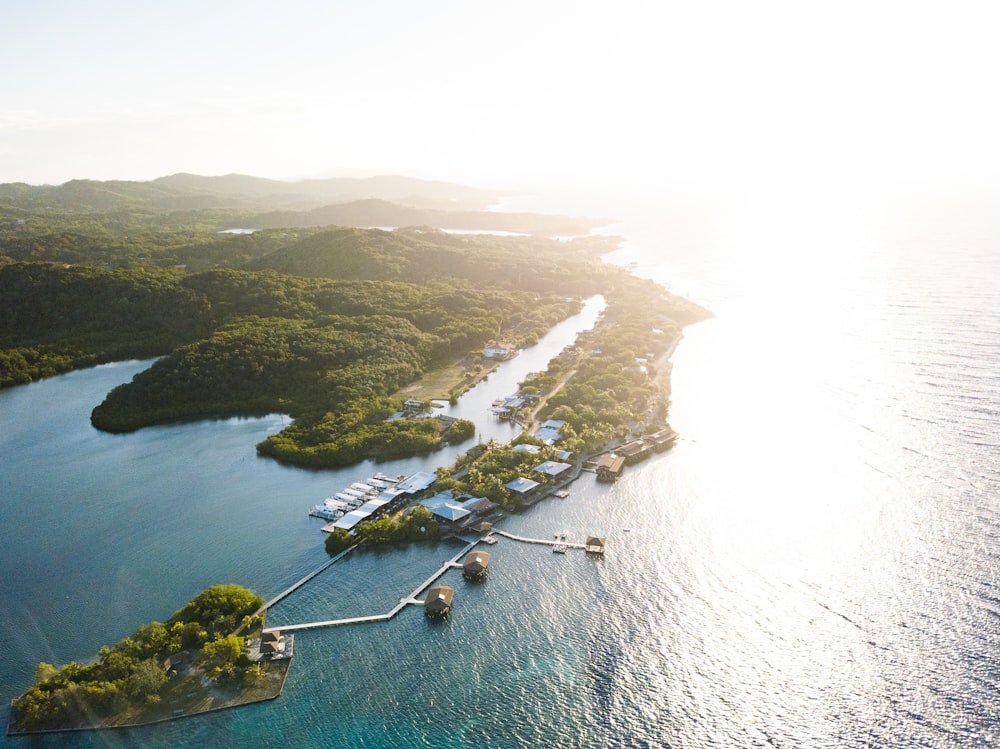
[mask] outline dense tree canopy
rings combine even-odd
[[[201,649],[201,659],[212,675],[218,677],[231,673],[246,651],[245,639],[233,634],[233,630],[264,603],[262,598],[237,585],[215,585],[205,590],[164,623],[155,621],[140,626],[136,632],[112,646],[101,648],[96,662],[86,666],[73,662],[59,668],[42,662],[36,670],[36,684],[13,705],[13,718],[20,730],[53,727],[88,725],[128,708],[130,704],[155,701],[161,688],[168,682],[163,662],[167,657],[189,649]]]
[[[94,426],[116,432],[179,420],[274,412],[290,413],[296,422],[259,445],[260,453],[291,463],[321,467],[425,452],[439,446],[442,434],[430,423],[383,421],[397,406],[386,398],[429,370],[475,353],[492,338],[520,346],[532,343],[552,325],[579,309],[581,296],[598,291],[642,304],[651,292],[620,271],[596,260],[615,240],[599,236],[564,243],[533,236],[482,236],[453,234],[426,227],[388,231],[344,227],[276,228],[249,234],[220,234],[220,227],[239,226],[266,202],[266,191],[282,187],[245,178],[209,180],[189,177],[144,183],[77,181],[54,189],[0,184],[0,254],[0,308],[0,387],[16,385],[83,366],[125,358],[163,357],[152,368],[116,389],[92,412]],[[622,372],[617,381],[596,382],[593,409],[607,412],[607,423],[622,422],[641,397],[626,398],[630,375]],[[677,298],[669,298],[669,315],[682,324],[703,312]],[[585,390],[553,402],[553,408],[592,394]],[[461,426],[444,439],[458,440],[467,428]],[[252,193],[232,195],[234,184]]]

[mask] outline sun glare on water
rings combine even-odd
[[[840,188],[773,184],[752,193],[730,236],[722,241],[720,271],[728,275],[729,298],[717,300],[716,318],[702,325],[710,329],[703,355],[710,365],[693,374],[683,368],[683,350],[675,374],[673,417],[677,427],[697,441],[712,488],[707,494],[732,537],[726,542],[755,547],[765,563],[814,564],[823,559],[822,549],[839,558],[847,544],[862,542],[853,535],[862,523],[845,510],[845,499],[857,493],[856,455],[846,455],[858,444],[839,412],[845,396],[842,382],[853,381],[865,363],[865,335],[877,321],[866,318],[871,296],[879,294],[866,270],[872,248],[866,235],[860,201]],[[711,400],[699,400],[699,413],[688,413],[683,391],[685,377],[698,377],[698,387],[715,393]],[[682,346],[700,346],[701,334],[695,328]],[[735,434],[730,427],[736,413],[745,427]]]

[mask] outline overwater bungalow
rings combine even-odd
[[[487,535],[491,533],[493,529],[493,524],[485,519],[469,527],[471,530],[482,535]]]
[[[618,454],[624,457],[626,464],[631,465],[649,457],[653,449],[643,439],[636,439],[622,446],[617,450]]]
[[[625,462],[625,458],[615,453],[605,453],[599,459],[596,466],[596,473],[598,480],[605,481],[615,481],[620,477],[624,469]]]
[[[585,543],[585,553],[602,555],[604,554],[606,543],[606,538],[603,537],[589,536]]]
[[[671,429],[667,428],[646,436],[644,439],[651,446],[653,450],[658,452],[666,450],[673,446],[679,437],[678,433]]]
[[[488,572],[490,557],[489,552],[473,550],[467,554],[463,563],[463,578],[470,580],[481,580],[485,578]]]
[[[442,618],[446,616],[450,613],[454,592],[453,588],[443,585],[439,585],[430,588],[427,593],[424,605],[425,611],[425,616],[432,618]]]

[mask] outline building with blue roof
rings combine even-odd
[[[530,495],[541,483],[524,477],[519,477],[505,484],[507,489],[517,496],[526,497]]]
[[[544,475],[550,478],[557,478],[563,474],[572,467],[569,463],[556,462],[550,460],[542,463],[534,467],[533,471]]]
[[[541,427],[532,435],[543,441],[547,445],[553,445],[563,438],[559,430],[548,427]]]
[[[421,502],[422,506],[426,507],[434,516],[452,524],[459,522],[472,515],[471,511],[462,506],[462,503],[456,500],[451,490],[445,490]]]

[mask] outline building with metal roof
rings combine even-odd
[[[558,430],[550,428],[539,428],[534,434],[533,436],[543,441],[545,444],[550,446],[562,439],[562,435]]]
[[[425,490],[433,484],[437,477],[434,473],[423,471],[418,471],[397,484],[395,488],[402,493],[413,495]]]
[[[566,463],[551,461],[546,461],[533,468],[534,472],[539,473],[551,478],[557,478],[563,474],[572,467],[570,463]]]
[[[508,490],[517,495],[526,496],[535,490],[541,483],[524,477],[518,477],[505,485]]]
[[[469,517],[473,513],[464,507],[461,502],[455,499],[451,490],[445,490],[427,499],[423,500],[420,504],[425,507],[435,516],[451,524],[457,523]]]
[[[369,518],[371,513],[363,512],[359,509],[346,514],[334,523],[328,526],[324,526],[324,530],[328,528],[332,529],[341,529],[349,531],[353,529],[357,524]]]

